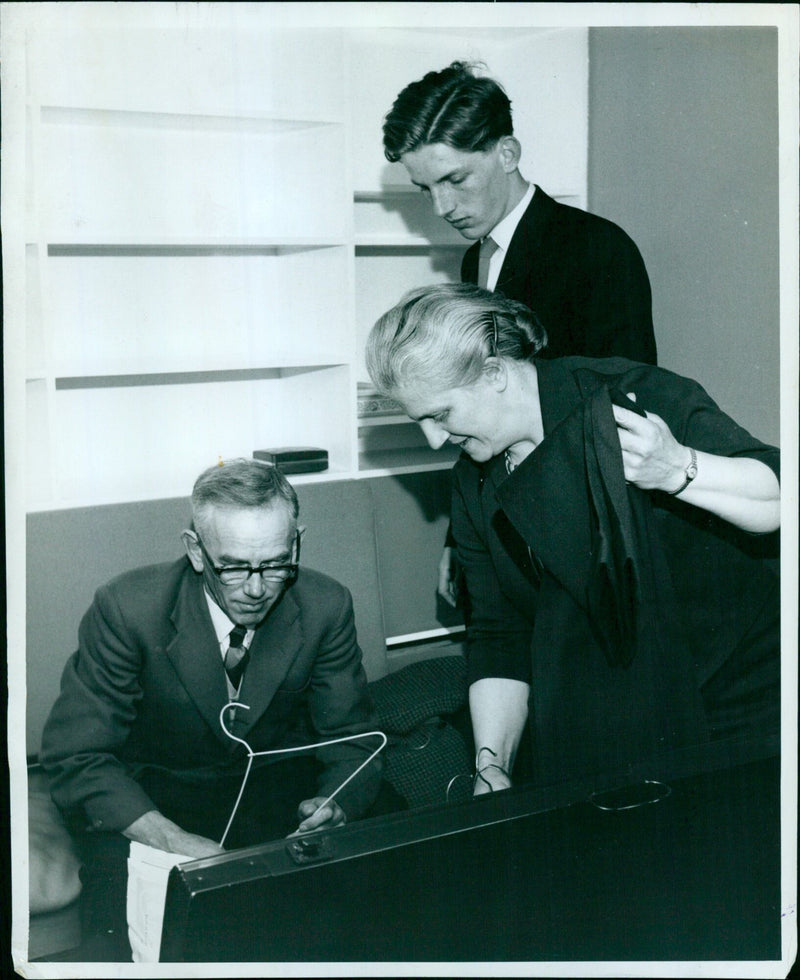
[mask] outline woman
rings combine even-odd
[[[517,750],[529,722],[532,753],[529,771],[518,775],[545,783],[615,771],[675,750],[719,740],[777,743],[779,712],[779,594],[776,556],[780,509],[778,451],[758,441],[723,413],[698,384],[662,369],[618,358],[537,358],[547,339],[537,319],[523,306],[469,284],[432,286],[411,292],[374,325],[367,344],[367,367],[377,388],[400,402],[435,449],[449,440],[464,451],[454,471],[452,524],[471,602],[468,629],[469,697],[476,751],[476,793],[509,787]]]

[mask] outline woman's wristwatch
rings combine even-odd
[[[684,481],[676,490],[667,492],[671,495],[677,495],[683,492],[686,488],[695,478],[698,472],[697,457],[695,449],[691,447],[689,449],[691,458],[689,463],[684,472]]]

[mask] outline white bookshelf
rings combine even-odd
[[[549,126],[577,147],[585,137],[586,31],[495,31],[491,37],[396,29],[276,28],[253,7],[245,30],[178,23],[171,24],[167,5],[143,5],[141,27],[100,25],[64,13],[27,32],[25,89],[3,97],[25,99],[25,222],[16,244],[25,257],[25,379],[28,510],[39,510],[185,495],[198,471],[220,459],[274,446],[318,445],[329,451],[329,471],[295,478],[298,483],[448,468],[456,456],[450,449],[433,453],[408,418],[358,419],[357,385],[366,381],[362,347],[373,320],[414,286],[457,279],[466,242],[435,216],[399,166],[386,163],[381,146],[381,120],[404,84],[457,58],[482,58],[522,104],[558,62],[562,98]],[[585,198],[585,145],[582,158],[560,173],[558,192],[580,204]],[[158,24],[147,25],[152,6],[158,6]],[[537,154],[550,139],[538,132]]]

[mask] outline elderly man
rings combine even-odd
[[[196,858],[219,853],[242,780],[247,751],[221,727],[220,712],[232,700],[247,706],[228,710],[225,726],[255,752],[301,746],[371,731],[377,726],[356,637],[351,596],[341,584],[318,572],[299,566],[298,500],[292,487],[276,468],[253,460],[236,460],[206,470],[196,481],[192,496],[192,527],[182,533],[186,555],[176,562],[130,570],[99,589],[79,628],[79,646],[65,668],[60,694],[44,729],[41,761],[51,780],[51,794],[74,830],[84,861],[84,925],[86,937],[113,932],[125,943],[125,862],[130,840]],[[376,749],[380,740],[374,736],[299,753],[258,756],[224,846],[246,846],[292,832],[335,827],[365,814],[377,800],[383,767],[379,755],[329,802],[324,802]]]

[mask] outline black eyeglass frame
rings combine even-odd
[[[198,533],[194,532],[195,538],[207,563],[224,585],[240,585],[249,580],[252,575],[258,574],[263,580],[265,573],[285,573],[285,578],[277,578],[276,581],[288,581],[294,578],[298,573],[302,532],[299,527],[295,533],[294,543],[295,561],[284,563],[265,563],[255,567],[248,564],[219,566],[215,564]],[[223,576],[226,572],[237,575],[247,574],[239,581],[233,582],[226,582]]]

